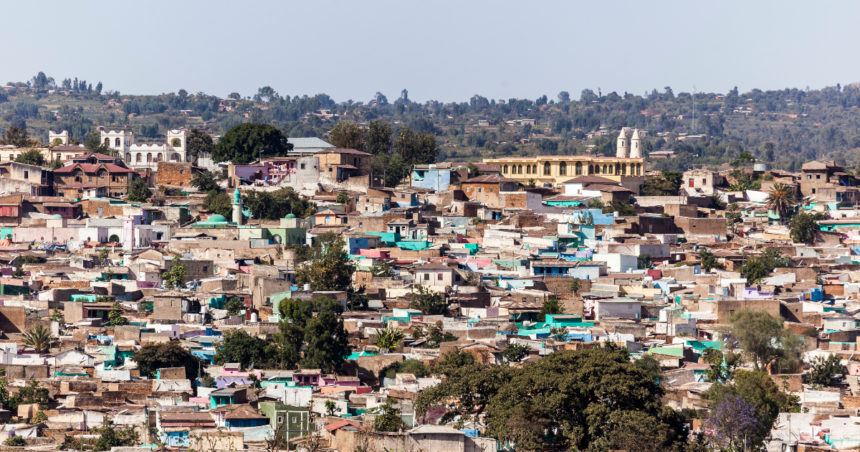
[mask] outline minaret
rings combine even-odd
[[[628,158],[628,145],[624,131],[623,127],[618,135],[617,148],[617,158]]]
[[[236,188],[233,195],[232,206],[232,222],[237,225],[241,225],[243,220],[242,211],[243,206],[239,189]]]
[[[635,129],[631,138],[630,143],[631,147],[630,148],[630,153],[629,158],[642,158],[642,154],[640,144],[640,136],[638,130],[639,129]]]

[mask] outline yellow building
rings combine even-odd
[[[525,183],[532,179],[538,184],[549,183],[557,185],[567,180],[583,175],[595,175],[617,181],[629,189],[635,186],[634,192],[638,193],[638,186],[644,182],[645,165],[644,158],[624,158],[586,155],[566,156],[554,156],[522,157],[512,157],[492,159],[484,159],[484,163],[497,164],[501,169],[500,174],[505,177],[520,181]]]

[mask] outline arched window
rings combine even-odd
[[[602,173],[606,174],[605,173],[607,172],[607,166],[608,165],[604,164],[602,169]]]
[[[110,140],[109,138],[105,138],[105,146],[110,147]]]
[[[120,138],[116,138],[115,141],[115,146],[117,147],[121,147],[121,140]]]
[[[566,175],[566,162],[561,162],[559,166],[559,175],[563,175],[562,176]]]
[[[544,175],[548,176],[551,175],[551,166],[549,162],[545,162],[544,167]]]
[[[178,138],[174,138],[171,142],[171,146],[174,147],[182,147],[182,144],[180,139]]]
[[[130,162],[131,162],[131,155],[130,153],[126,153],[125,156],[125,161]]]
[[[326,216],[325,219],[325,224],[330,224],[331,220],[332,219],[328,216]]]
[[[146,155],[146,161],[147,163],[151,163],[152,161],[152,154],[148,153]]]
[[[594,167],[593,165],[589,165],[589,171],[588,169],[589,173],[590,174],[594,174]]]
[[[531,167],[530,165],[526,165],[526,174],[531,174]]]
[[[626,164],[621,164],[620,167],[620,174],[625,175],[626,175]]]
[[[508,174],[508,165],[504,165],[503,168],[503,174]]]
[[[135,161],[139,163],[142,161],[142,154],[138,153],[136,155],[136,159]]]
[[[610,164],[608,168],[609,170],[609,174],[613,174],[613,165]]]
[[[119,243],[119,237],[115,234],[114,234],[109,237],[109,242]]]
[[[532,166],[532,174],[537,174],[537,165],[535,164],[533,165]]]
[[[642,164],[638,163],[636,165],[636,176],[641,175],[641,165]]]
[[[158,153],[156,156],[156,160],[154,161],[158,162],[162,161],[163,158],[161,153]]]
[[[575,175],[579,176],[580,175],[582,174],[582,164],[581,162],[577,162],[575,166]]]
[[[523,170],[522,165],[519,165],[518,168],[518,174],[523,174]]]

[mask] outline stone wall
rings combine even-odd
[[[199,168],[194,167],[192,163],[185,163],[167,162],[159,161],[156,177],[156,184],[161,185],[184,187],[190,187],[192,178],[194,173],[200,172]]]

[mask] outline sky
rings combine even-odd
[[[285,0],[201,1],[36,1],[3,2],[0,39],[5,51],[0,63],[0,83],[29,80],[40,70],[59,81],[75,77],[126,94],[162,94],[182,89],[225,97],[234,91],[248,97],[267,84],[283,95],[327,94],[337,101],[368,101],[379,90],[392,102],[406,88],[412,101],[464,102],[476,94],[492,99],[554,97],[563,90],[577,100],[582,90],[641,94],[669,86],[676,92],[726,92],[736,85],[743,93],[751,89],[817,88],[860,82],[860,60],[853,52],[859,37],[860,2],[740,1],[699,2],[681,1],[424,1],[289,1]]]

